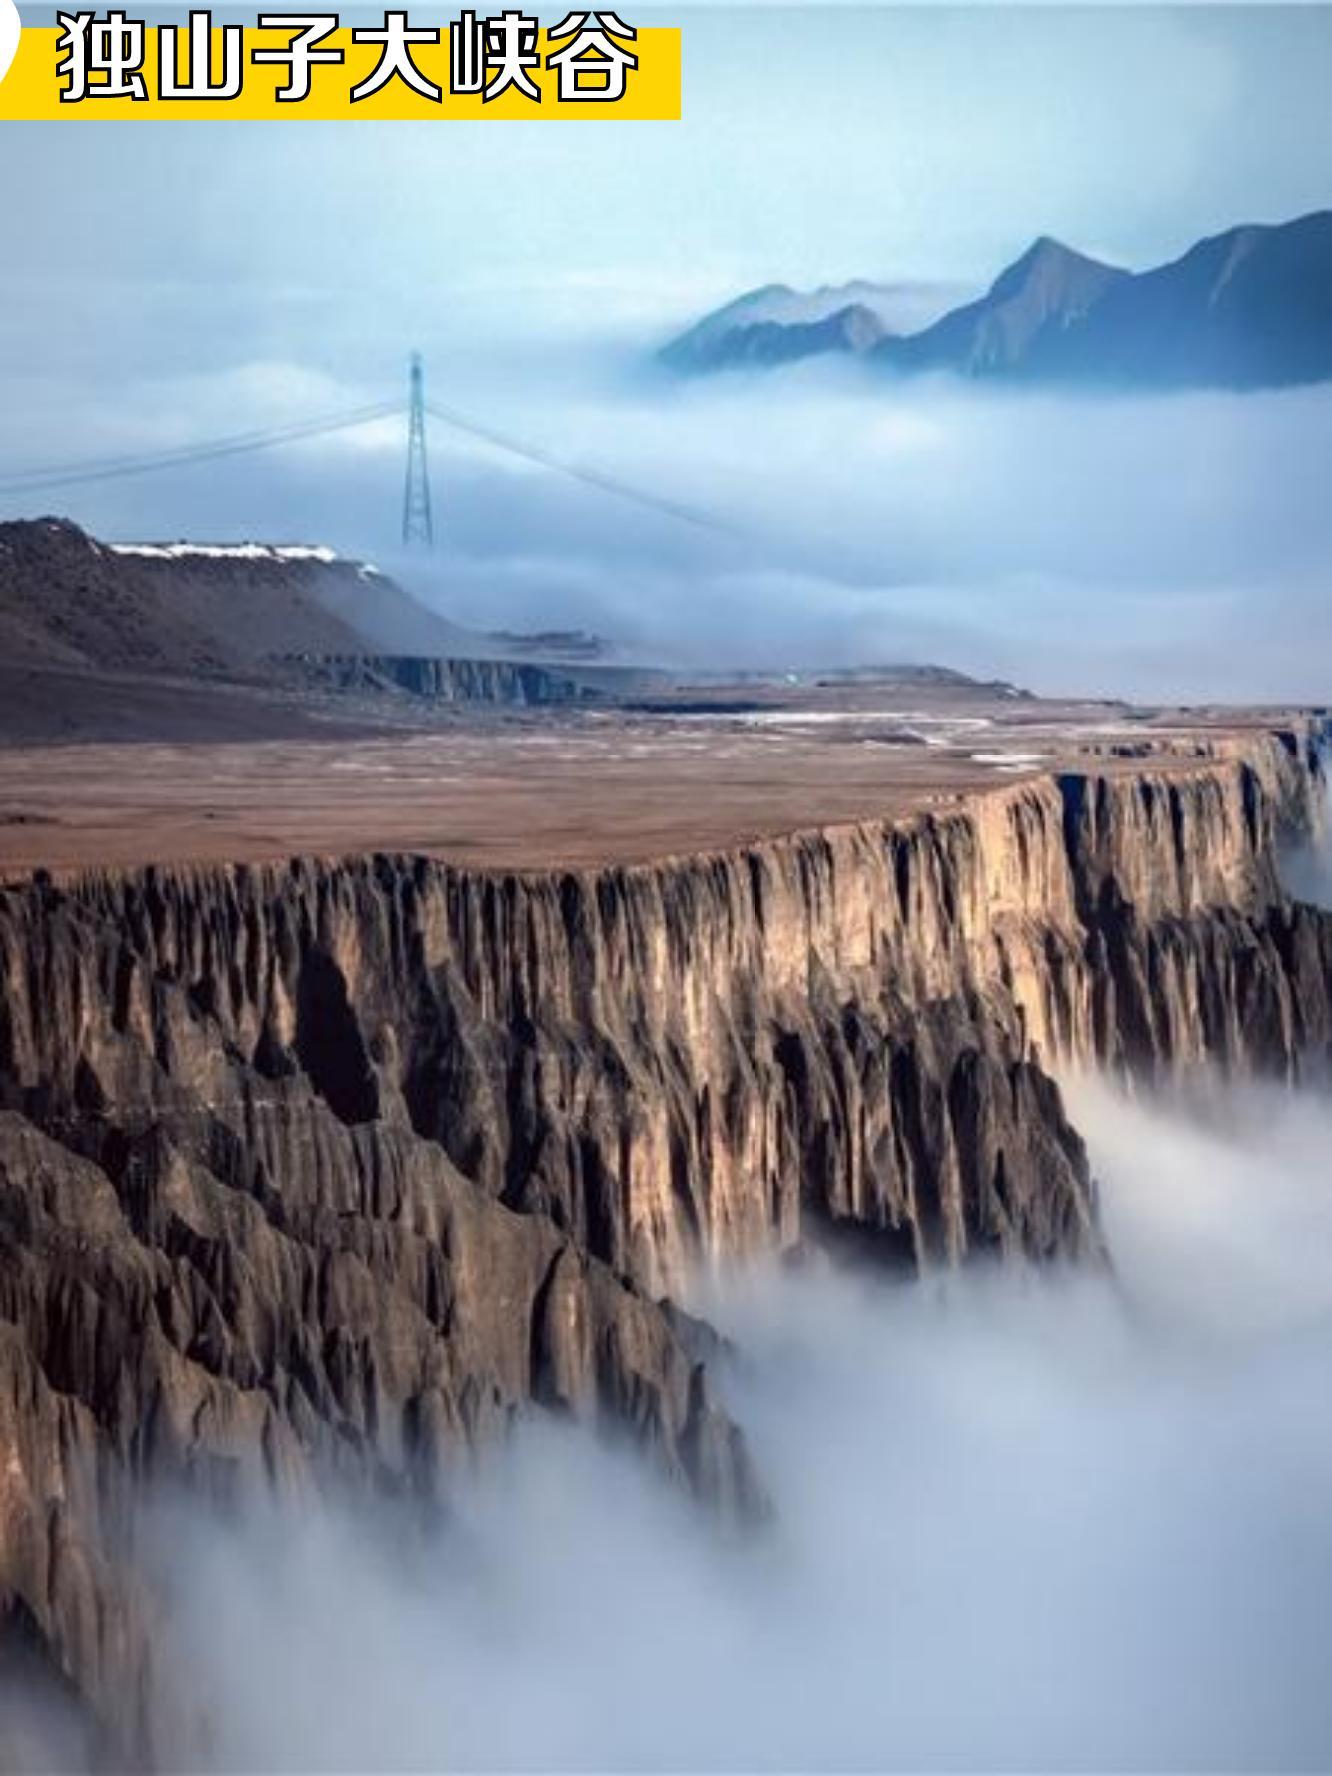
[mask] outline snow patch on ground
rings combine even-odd
[[[268,545],[249,542],[238,544],[208,544],[177,542],[168,544],[154,543],[125,543],[108,545],[112,552],[119,555],[171,560],[189,558],[227,559],[261,561],[315,561],[327,564],[340,559],[335,550],[323,545]]]

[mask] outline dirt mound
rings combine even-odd
[[[47,519],[0,524],[0,655],[13,664],[197,677],[255,679],[275,676],[274,661],[281,656],[353,654],[376,650],[386,627],[398,633],[412,616],[424,640],[437,623],[441,643],[452,630],[373,569],[321,549],[289,545],[103,544],[65,520]]]
[[[162,543],[104,543],[63,519],[0,523],[0,744],[112,740],[279,739],[432,720],[438,705],[516,706],[580,700],[581,688],[538,667],[484,656],[481,639],[435,614],[374,567],[309,545]]]

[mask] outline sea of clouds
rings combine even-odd
[[[834,665],[928,660],[1053,691],[1177,699],[1324,699],[1332,626],[1326,581],[1332,529],[1322,467],[1332,453],[1332,388],[1253,393],[1100,394],[982,388],[945,377],[900,383],[855,364],[830,361],[680,383],[650,365],[651,334],[614,347],[569,325],[556,335],[481,337],[472,356],[429,360],[430,391],[441,404],[557,458],[703,516],[694,524],[523,460],[465,432],[432,421],[431,460],[438,539],[432,556],[403,555],[397,540],[405,433],[397,420],[198,468],[7,499],[3,515],[51,507],[111,539],[245,539],[326,544],[376,561],[449,616],[479,629],[594,628],[626,652],[700,667]],[[214,368],[163,367],[138,383],[129,409],[120,384],[80,378],[80,456],[148,451],[250,428],[360,408],[386,391],[276,358],[256,357]],[[22,466],[70,455],[58,393],[24,430]]]
[[[758,1269],[700,1284],[700,1302],[733,1337],[739,1354],[721,1380],[774,1496],[775,1519],[763,1532],[740,1537],[711,1522],[629,1456],[562,1426],[532,1422],[486,1463],[437,1541],[403,1544],[391,1518],[259,1515],[229,1526],[173,1518],[170,1545],[175,1653],[207,1711],[212,1739],[200,1762],[213,1769],[760,1770],[1315,1769],[1332,1759],[1324,1658],[1332,1616],[1332,1422],[1324,1408],[1332,1347],[1332,1107],[1322,1100],[1231,1093],[1204,1118],[1134,1102],[1090,1081],[1073,1092],[1099,1178],[1111,1265],[1100,1275],[975,1272],[915,1285],[844,1273]]]

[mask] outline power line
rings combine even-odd
[[[0,496],[23,495],[182,468],[277,447],[359,427],[401,414],[401,404],[393,401],[281,427],[250,431],[151,454],[91,459],[0,475]],[[717,516],[660,495],[589,466],[562,457],[446,406],[422,403],[422,410],[443,424],[540,467],[691,526],[717,533],[742,534],[738,527]]]
[[[145,474],[271,448],[361,426],[400,413],[398,402],[379,404],[335,416],[210,440],[150,455],[83,460],[66,465],[19,472],[0,477],[0,494],[37,492],[96,481]]]
[[[679,521],[711,531],[739,535],[740,529],[719,516],[655,494],[591,467],[569,461],[538,446],[530,445],[493,427],[475,421],[451,408],[429,404],[427,412],[441,422],[528,461],[597,489],[634,502]]]

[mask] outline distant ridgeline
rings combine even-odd
[[[1170,264],[1135,274],[1081,254],[1046,236],[1037,241],[977,300],[953,309],[919,332],[895,332],[893,320],[910,288],[860,282],[805,294],[778,285],[752,291],[706,317],[661,350],[661,360],[679,373],[700,373],[743,366],[765,367],[827,353],[849,354],[887,373],[949,372],[968,377],[1086,385],[1253,388],[1286,386],[1332,379],[1332,212],[1318,212],[1282,225],[1246,225],[1201,241]]]

